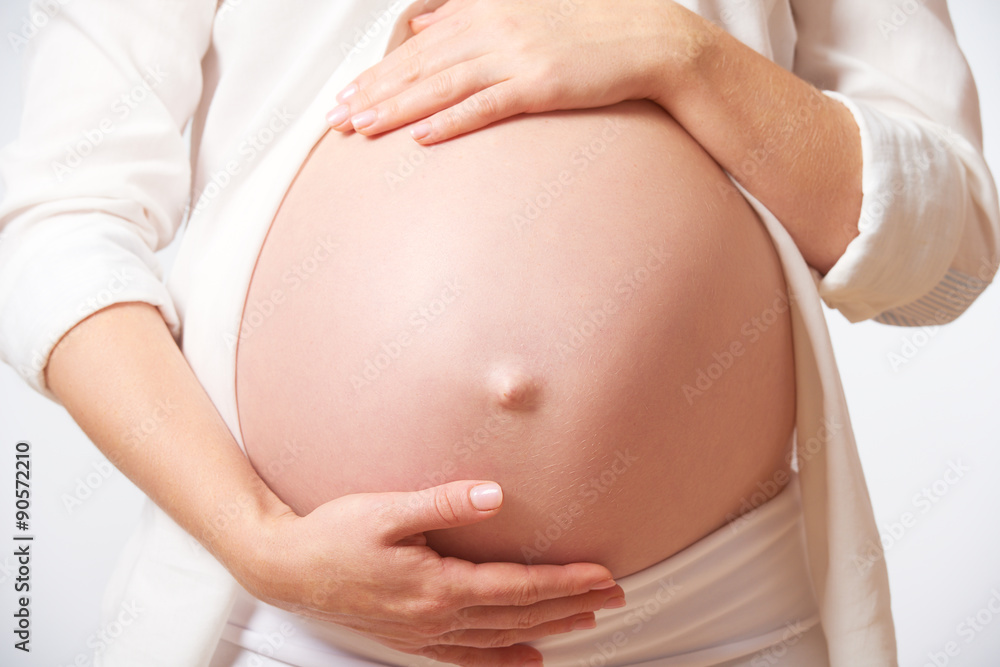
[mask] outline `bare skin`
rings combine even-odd
[[[338,97],[344,108],[331,111],[331,125],[340,131],[356,130],[370,137],[408,124],[419,142],[430,145],[520,113],[599,107],[630,99],[652,99],[680,123],[716,161],[781,220],[808,263],[824,274],[832,267],[857,235],[862,196],[862,155],[860,131],[846,106],[734,38],[722,27],[670,0],[626,0],[566,3],[562,0],[449,0],[434,12],[415,17],[410,26],[417,34],[360,75]]]
[[[506,564],[477,565],[440,556],[423,545],[423,531],[474,523],[500,514],[501,508],[478,510],[470,498],[477,481],[460,481],[417,494],[367,494],[344,496],[300,518],[271,492],[249,464],[177,346],[157,310],[146,303],[126,303],[110,306],[83,320],[58,342],[45,371],[49,386],[92,441],[128,477],[206,547],[254,595],[282,608],[349,627],[406,651],[465,665],[524,665],[541,658],[537,650],[517,643],[572,629],[577,622],[593,621],[593,611],[622,594],[605,567],[593,564],[523,566]],[[140,442],[130,436],[150,417],[160,425]],[[227,520],[222,530],[215,521],[224,512]]]
[[[860,199],[860,141],[850,113],[839,103],[818,96],[815,89],[672,3],[656,3],[657,20],[644,20],[643,40],[634,30],[607,34],[628,35],[626,49],[610,44],[615,57],[605,57],[599,49],[570,44],[564,49],[576,62],[582,52],[606,68],[603,80],[596,67],[577,67],[576,76],[619,97],[603,99],[571,80],[559,80],[563,91],[576,90],[583,99],[567,101],[541,84],[557,81],[546,74],[554,64],[526,52],[515,59],[497,50],[496,57],[530,75],[501,92],[469,97],[476,90],[489,90],[480,72],[466,68],[467,79],[443,97],[427,81],[441,71],[428,68],[414,79],[391,73],[407,58],[428,59],[432,42],[447,53],[462,54],[439,29],[433,39],[417,41],[359,80],[363,88],[350,102],[352,115],[381,103],[379,120],[362,131],[373,136],[439,112],[422,142],[432,143],[525,111],[606,106],[624,99],[652,99],[678,119],[702,146],[783,221],[809,263],[825,272],[856,234]],[[103,452],[182,525],[199,538],[252,591],[277,605],[333,620],[335,603],[364,596],[366,576],[345,584],[343,594],[317,603],[303,588],[329,582],[338,565],[323,548],[330,535],[352,526],[365,536],[349,554],[338,554],[358,566],[353,572],[378,577],[392,576],[376,570],[371,555],[386,544],[386,537],[363,532],[374,517],[411,517],[407,527],[417,534],[446,523],[453,526],[487,518],[470,507],[468,492],[474,483],[441,487],[428,496],[359,496],[326,504],[301,520],[269,491],[236,447],[154,310],[139,303],[110,306],[79,324],[57,347],[48,368],[49,384]],[[438,659],[465,664],[515,665],[538,655],[530,648],[480,649],[516,642],[524,620],[571,618],[576,611],[599,608],[604,601],[582,592],[610,572],[597,566],[552,570],[506,571],[475,587],[476,573],[445,559],[449,585],[434,577],[396,609],[350,609],[356,615],[339,618],[345,624],[367,617],[372,623],[361,630],[374,636],[392,627],[415,646],[439,646],[444,628],[507,628],[485,634],[448,635],[448,643],[466,643],[432,650]],[[127,446],[122,436],[156,409],[156,401],[174,396],[182,400],[181,417],[138,448]],[[224,534],[211,534],[212,508],[239,500],[247,501],[247,513]],[[768,157],[753,174],[739,168],[749,154],[763,150]],[[502,604],[501,599],[517,607],[477,607],[477,615],[455,615],[456,610],[478,604]],[[635,2],[593,4],[635,16]],[[810,111],[809,122],[784,131],[803,108]],[[414,94],[389,108],[384,103],[413,85]],[[507,29],[513,24],[483,15],[485,27]],[[658,54],[656,62],[629,60],[624,54]],[[455,516],[430,518],[437,507],[457,508]],[[479,44],[491,48],[482,28],[468,31]],[[570,26],[560,32],[565,38],[590,34]],[[553,596],[543,614],[531,602]],[[514,44],[501,31],[492,44]],[[686,49],[693,41],[702,46],[692,58]],[[503,7],[503,3],[482,3],[481,8]],[[429,508],[430,515],[418,514],[413,507]],[[471,4],[455,2],[448,5],[459,10]],[[458,585],[462,594],[444,594]],[[433,28],[434,18],[417,29]],[[391,625],[389,618],[412,622]],[[529,72],[524,62],[540,65]],[[548,95],[538,106],[537,93]]]
[[[300,171],[275,218],[253,276],[237,359],[237,393],[244,443],[257,472],[300,515],[345,493],[414,490],[452,479],[495,479],[505,487],[506,511],[485,523],[428,534],[428,543],[440,553],[477,562],[601,562],[618,578],[661,561],[726,523],[761,483],[788,475],[787,453],[795,415],[795,385],[787,298],[779,261],[760,221],[708,154],[661,109],[650,102],[628,102],[601,109],[518,116],[424,152],[402,130],[374,139],[328,132]],[[259,305],[277,290],[285,296],[266,320]]]

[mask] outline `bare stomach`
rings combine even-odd
[[[341,495],[360,492],[411,491],[459,479],[496,480],[505,490],[505,504],[499,515],[478,525],[428,533],[429,544],[441,553],[480,562],[501,560],[538,563],[599,562],[623,577],[674,554],[732,519],[761,482],[782,477],[794,420],[795,387],[790,326],[782,270],[766,230],[714,161],[663,110],[649,102],[629,102],[595,110],[523,115],[428,150],[416,146],[403,130],[372,139],[330,132],[318,143],[287,193],[268,234],[251,280],[237,353],[237,395],[242,435],[250,461],[275,493],[301,515]]]

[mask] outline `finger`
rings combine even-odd
[[[338,102],[350,104],[355,113],[382,99],[371,95],[370,88],[388,78],[395,80],[389,75],[395,71],[395,76],[403,75],[407,77],[419,76],[421,72],[432,73],[474,56],[467,51],[478,44],[471,40],[454,39],[469,26],[466,22],[458,21],[439,22],[433,30],[426,30],[404,42],[377,63],[361,73],[336,96]],[[402,82],[407,83],[417,80],[404,78]],[[432,48],[446,42],[445,48]]]
[[[419,34],[420,32],[436,22],[435,17],[433,13],[418,15],[409,21],[410,27],[414,34]]]
[[[503,119],[528,111],[524,102],[518,93],[516,85],[509,81],[503,81],[471,95],[463,101],[432,116],[414,126],[411,130],[412,137],[422,144],[430,144],[446,140],[481,128]]]
[[[413,17],[410,21],[411,29],[416,33],[423,30],[433,24],[439,22],[443,19],[453,15],[465,7],[467,3],[456,0],[451,0],[436,10]]]
[[[386,618],[375,619],[349,615],[327,614],[310,609],[298,613],[348,627],[385,642],[411,647],[433,643],[454,643],[449,641],[438,641],[441,635],[467,630],[484,631],[505,631],[530,629],[548,623],[574,618],[578,619],[601,609],[619,608],[625,604],[624,592],[619,585],[608,589],[590,592],[582,595],[545,601],[524,607],[483,606],[460,609],[444,617],[437,618],[429,614],[424,614],[417,620],[398,620]],[[474,644],[478,646],[486,646],[491,644]],[[530,640],[521,638],[518,642]]]
[[[448,483],[420,491],[376,494],[384,503],[379,509],[379,518],[383,538],[390,547],[418,533],[473,524],[494,516],[503,504],[503,493],[499,485],[489,481],[466,481]]]
[[[406,49],[404,54],[398,50],[356,78],[353,84],[343,91],[338,99],[349,108],[352,116],[405,91],[437,74],[459,65],[465,65],[483,55],[482,42],[449,35],[445,28],[434,31],[430,31],[405,43],[400,49]]]
[[[466,0],[449,0],[432,12],[428,12],[414,17],[410,21],[412,27],[416,24],[421,30],[444,19],[454,15],[468,6],[469,2]],[[414,33],[418,29],[414,26]]]
[[[606,589],[593,591],[580,595],[545,600],[530,606],[480,606],[463,609],[455,614],[454,629],[502,630],[531,628],[543,624],[606,608],[618,608],[624,605],[624,593],[620,585]]]
[[[475,87],[475,80],[484,78],[482,63],[472,63],[470,58],[462,58],[455,54],[443,55],[438,51],[439,56],[416,56],[406,59],[398,66],[366,84],[352,84],[342,94],[344,101],[326,115],[328,124],[337,131],[366,130],[368,135],[394,128],[442,109],[444,98],[450,104],[458,102],[494,81],[484,82]],[[422,115],[413,115],[411,108],[413,99],[425,101],[419,107],[425,109]],[[365,85],[362,89],[347,93],[356,85]],[[428,98],[437,100],[437,105],[428,105]],[[467,90],[461,98],[453,96]],[[408,115],[400,114],[401,107]],[[368,118],[367,122],[362,122],[361,118]]]
[[[499,648],[536,640],[552,635],[568,633],[577,630],[592,629],[597,626],[593,611],[566,618],[548,622],[530,628],[511,630],[477,630],[473,629],[459,630],[444,634],[433,640],[442,645],[455,645],[479,648]]]
[[[460,608],[479,606],[529,606],[545,600],[581,595],[590,591],[608,589],[615,586],[611,573],[606,567],[593,563],[573,563],[565,565],[526,565],[514,563],[493,563],[475,564],[453,558],[443,558],[443,576],[449,578],[448,589]]]
[[[467,667],[542,667],[542,656],[538,650],[528,646],[521,645],[492,649],[482,649],[460,646],[450,646],[443,645],[427,647],[413,653],[441,662],[460,665]]]
[[[351,125],[357,132],[369,136],[392,130],[458,104],[480,91],[497,83],[500,78],[486,62],[486,57],[469,62],[465,62],[440,72],[417,84],[406,88],[393,97],[365,110],[362,114],[375,114],[368,124],[358,125],[358,114],[351,118]]]

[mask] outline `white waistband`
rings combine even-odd
[[[618,580],[629,602],[625,608],[597,611],[597,629],[552,636],[530,643],[542,652],[547,667],[607,667],[643,664],[664,667],[708,667],[780,646],[790,646],[818,623],[817,607],[808,576],[802,533],[802,518],[797,477],[772,500],[709,535],[683,551],[644,570]],[[298,667],[384,665],[436,665],[440,663],[397,652],[333,624],[307,619],[258,601],[241,593],[223,635],[224,641]]]

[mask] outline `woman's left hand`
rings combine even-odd
[[[342,104],[328,114],[328,121],[336,129],[374,135],[420,120],[410,131],[414,138],[426,145],[478,129],[515,114],[607,106],[624,100],[660,97],[677,56],[684,56],[694,15],[665,0],[450,0],[434,12],[410,19],[415,35],[353,81],[337,97]]]

